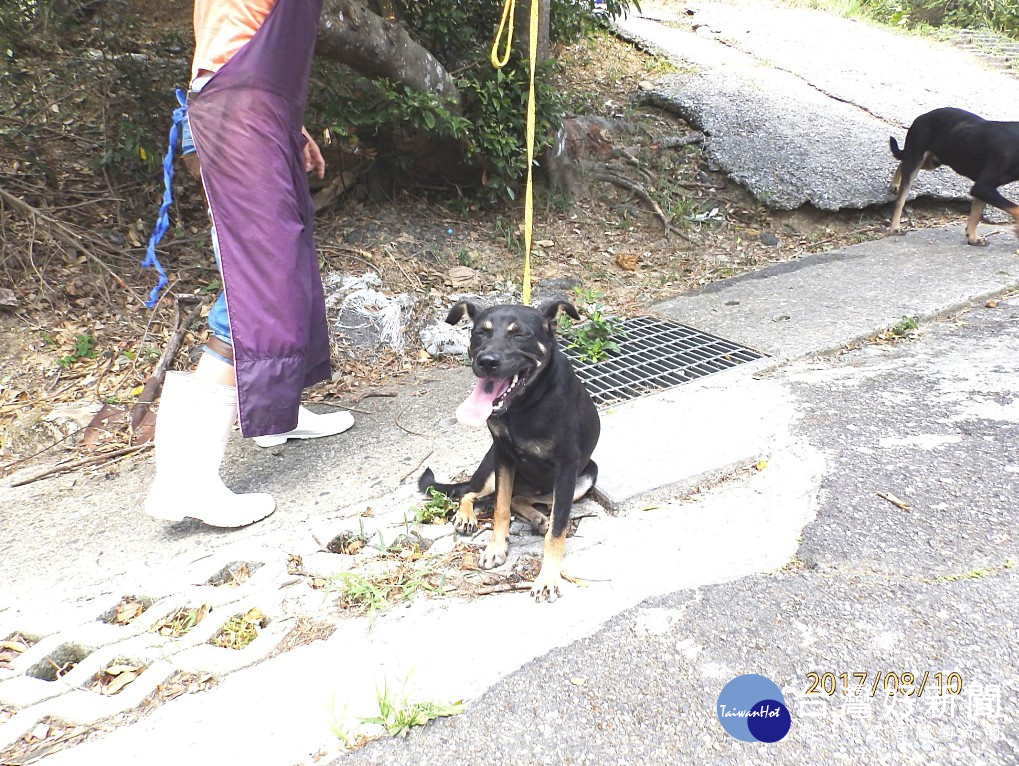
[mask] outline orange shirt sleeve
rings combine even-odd
[[[192,64],[192,81],[201,72],[216,72],[246,43],[252,38],[273,6],[276,0],[195,0],[194,12],[195,52]]]

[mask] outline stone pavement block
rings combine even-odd
[[[16,708],[26,708],[48,699],[66,694],[78,687],[84,686],[91,677],[116,658],[134,658],[152,662],[165,654],[166,639],[151,633],[120,635],[114,626],[101,623],[88,623],[49,637],[18,658],[17,675],[0,683],[0,703]],[[56,678],[57,666],[74,663],[68,672]]]
[[[54,609],[52,603],[20,603],[15,608],[4,611],[0,623],[0,640],[5,640],[15,634],[19,634],[38,643],[42,639],[80,625],[90,623],[115,607],[120,599],[116,597],[104,597],[62,604],[59,609]]]
[[[234,649],[221,647],[205,642],[191,647],[174,656],[172,661],[175,668],[188,672],[206,672],[219,676],[231,673],[262,661],[275,649],[293,626],[294,618],[282,618],[273,620],[264,628],[259,631],[258,637],[242,649]],[[238,613],[244,613],[244,608],[230,612],[216,627],[217,632],[223,621]]]
[[[63,695],[43,701],[32,708],[24,711],[23,721],[34,719],[22,733],[43,718],[50,717],[73,724],[90,725],[105,718],[134,709],[162,683],[177,671],[171,662],[164,660],[157,660],[149,664],[143,672],[120,692],[113,695],[104,695],[90,689],[74,689]]]
[[[0,703],[17,709],[29,707],[49,698],[57,696],[66,692],[68,688],[58,681],[49,681],[29,676],[22,675],[3,681],[0,685]]]
[[[67,643],[74,643],[86,647],[99,647],[128,640],[144,632],[144,626],[133,621],[125,625],[114,625],[96,619],[90,622],[67,628],[53,638],[61,638]]]
[[[34,708],[29,709],[17,712],[13,717],[0,724],[0,752],[4,751],[35,726],[41,718],[34,712]]]
[[[708,287],[654,305],[655,313],[762,351],[780,362],[838,350],[896,325],[905,317],[933,318],[974,305],[1019,285],[1019,262],[1016,239],[1011,227],[981,227],[981,233],[989,239],[986,247],[966,246],[962,226],[915,231],[771,266],[749,274],[717,282]]]
[[[98,648],[78,662],[73,669],[60,678],[60,682],[71,688],[87,688],[94,677],[111,664],[120,663],[151,665],[173,653],[176,647],[164,637],[148,633]]]
[[[303,570],[307,575],[327,579],[334,578],[342,574],[353,570],[358,564],[366,560],[364,557],[356,557],[349,555],[331,553],[327,551],[318,551],[302,557]]]

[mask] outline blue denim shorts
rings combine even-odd
[[[211,309],[208,318],[208,325],[213,335],[223,341],[232,345],[232,339],[228,315],[225,291],[221,291]],[[216,262],[222,279],[218,241],[215,225],[213,224],[210,231]]]
[[[189,123],[185,111],[185,118],[181,123],[181,145],[182,155],[194,154],[196,150],[193,141]]]

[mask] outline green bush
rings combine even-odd
[[[886,23],[911,27],[928,26],[967,29],[991,29],[1011,37],[1019,36],[1019,0],[872,0],[863,4],[867,14],[879,21]]]
[[[17,46],[33,46],[39,44],[44,38],[64,32],[75,24],[88,6],[83,0],[4,0],[0,5],[0,42],[5,49]]]

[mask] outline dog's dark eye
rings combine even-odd
[[[512,333],[513,337],[520,339],[526,339],[534,336],[531,331],[524,329],[519,329]]]

